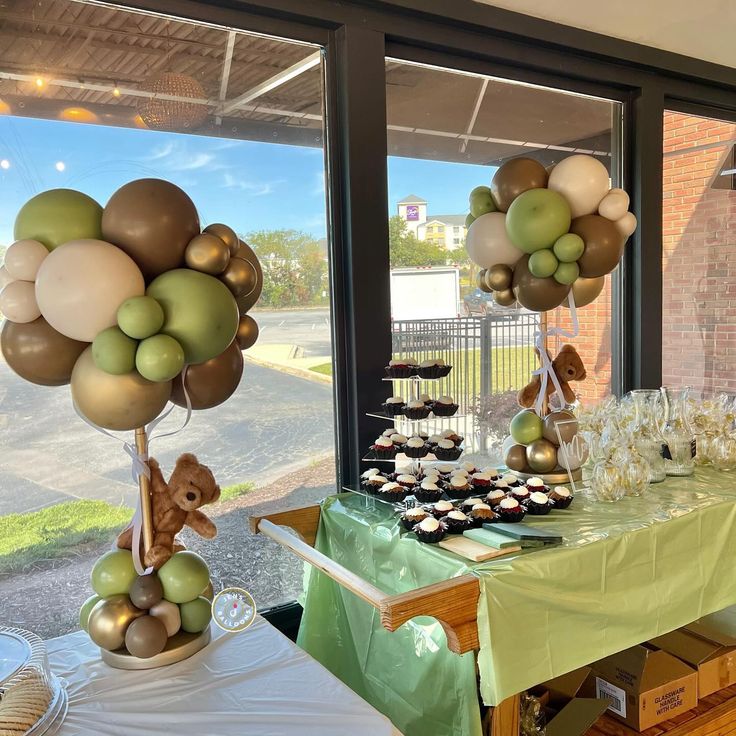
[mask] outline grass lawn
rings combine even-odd
[[[310,367],[309,370],[323,375],[332,376],[332,362],[321,364]]]

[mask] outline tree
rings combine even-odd
[[[389,218],[389,235],[390,263],[391,267],[414,266],[445,265],[448,259],[448,253],[440,246],[428,241],[421,241],[412,233],[408,229],[404,220],[400,216],[396,215]]]

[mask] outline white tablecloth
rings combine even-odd
[[[394,736],[398,733],[387,719],[263,619],[259,616],[249,629],[239,634],[225,634],[218,629],[208,647],[187,660],[164,668],[140,671],[122,671],[111,668],[100,660],[99,652],[83,631],[50,640],[47,645],[51,667],[56,674],[66,680],[69,696],[69,712],[58,736]]]

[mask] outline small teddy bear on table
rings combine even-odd
[[[179,457],[168,483],[164,479],[158,463],[153,457],[147,461],[152,475],[150,479],[153,533],[153,544],[144,557],[145,565],[158,569],[172,556],[176,548],[175,535],[187,525],[204,538],[211,539],[217,535],[216,525],[199,509],[203,505],[217,501],[220,495],[220,490],[210,469],[199,462],[194,454],[186,453]],[[117,547],[124,549],[132,549],[133,535],[132,527],[128,527],[118,536]]]

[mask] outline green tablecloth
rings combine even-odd
[[[402,531],[388,506],[351,493],[333,496],[324,503],[316,548],[389,593],[398,593],[472,571],[481,582],[478,616],[480,647],[477,660],[482,700],[490,705],[545,680],[668,631],[736,602],[736,490],[732,476],[700,469],[692,479],[671,479],[653,486],[645,496],[607,505],[579,496],[568,511],[556,511],[546,517],[528,517],[525,521],[561,532],[566,542],[560,547],[546,548],[475,565],[434,546],[423,545]],[[446,650],[444,633],[433,619],[415,619],[391,634],[382,628],[376,611],[323,575],[309,570],[299,644],[373,705],[390,717],[406,735],[480,734],[475,662],[472,653],[460,656]]]

